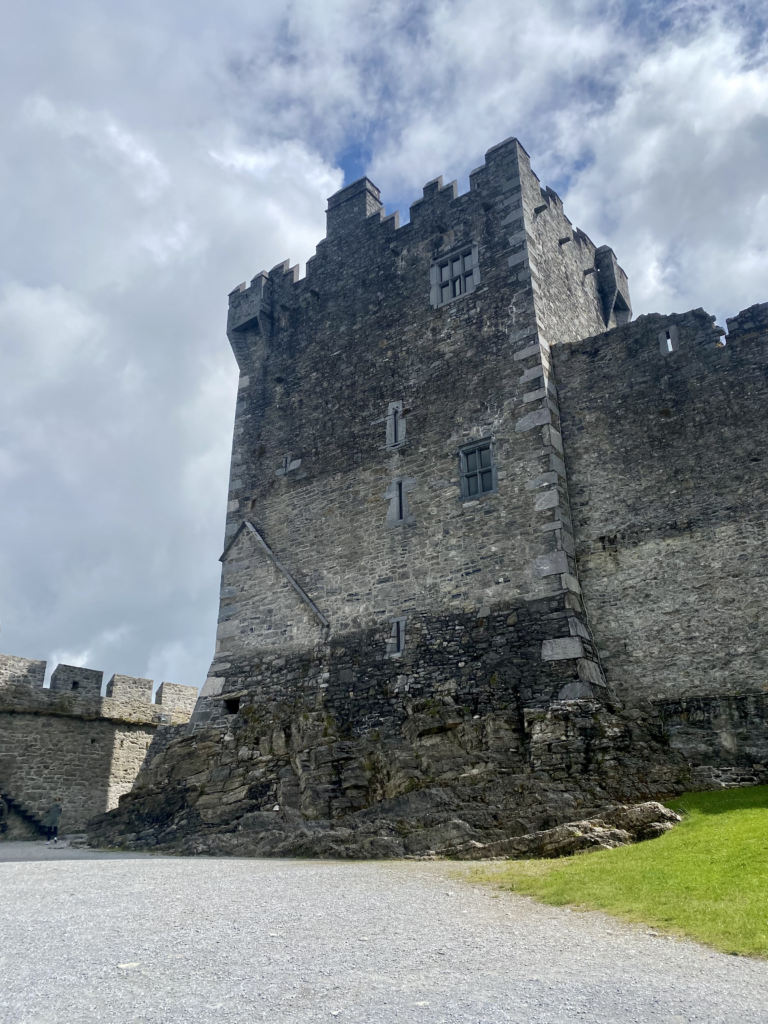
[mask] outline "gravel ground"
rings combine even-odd
[[[356,1024],[454,1024],[597,1022],[716,1022],[765,1024],[768,1019],[768,963],[714,953],[695,944],[652,935],[648,929],[626,926],[601,915],[568,912],[465,883],[461,869],[445,863],[268,861],[264,860],[100,856],[78,851],[48,851],[36,844],[2,844],[0,870],[0,1018],[3,1024],[48,1024],[108,1021],[112,1024],[347,1021]]]

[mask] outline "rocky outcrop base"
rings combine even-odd
[[[664,796],[690,789],[690,771],[684,761],[665,746],[652,708],[626,710],[592,700],[559,702],[547,708],[478,716],[450,701],[411,704],[406,720],[353,736],[329,715],[294,706],[240,712],[226,728],[177,735],[149,760],[132,792],[121,798],[119,808],[89,823],[89,841],[94,845],[211,855],[370,858],[449,856],[544,856],[549,841],[529,838],[560,826],[581,831],[552,838],[553,849],[579,849],[622,838],[606,834],[618,830],[634,836],[637,830],[619,822],[617,808]]]

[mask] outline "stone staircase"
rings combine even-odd
[[[0,783],[0,795],[7,805],[9,809],[14,812],[21,818],[33,827],[38,834],[42,836],[46,834],[46,831],[42,824],[42,820],[36,813],[32,811],[10,792],[6,786]]]

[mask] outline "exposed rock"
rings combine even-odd
[[[659,834],[672,815],[658,804],[627,805],[689,789],[690,773],[683,760],[663,746],[651,714],[625,716],[620,708],[589,701],[573,701],[507,715],[476,716],[452,703],[426,714],[416,703],[400,729],[385,728],[359,736],[348,735],[331,719],[294,706],[289,716],[276,704],[263,714],[240,714],[224,729],[209,729],[175,737],[149,762],[131,793],[121,798],[119,808],[92,821],[88,830],[91,844],[184,852],[252,856],[384,857],[467,856],[555,856],[592,846],[609,845]],[[558,827],[566,830],[548,837]]]
[[[491,857],[503,857],[515,859],[554,858],[594,849],[609,849],[657,837],[670,830],[682,818],[673,811],[657,802],[646,802],[633,806],[608,807],[600,818],[567,823],[551,829],[501,840],[494,843],[484,844],[475,841],[444,851],[445,856],[466,860],[483,859]]]

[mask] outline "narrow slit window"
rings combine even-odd
[[[673,324],[669,327],[659,332],[658,336],[659,344],[659,348],[662,355],[666,356],[679,350],[679,339],[677,326]]]
[[[404,651],[405,645],[405,636],[406,618],[398,618],[391,620],[391,632],[388,640],[386,653],[388,657],[399,655]]]
[[[461,469],[461,498],[467,498],[478,497],[482,495],[497,492],[497,472],[494,464],[492,444],[490,438],[462,449],[460,453]]]
[[[387,409],[386,428],[386,448],[400,447],[405,441],[406,429],[406,417],[404,413],[402,401],[390,402]]]
[[[386,515],[386,527],[399,527],[415,524],[415,519],[409,506],[409,492],[414,492],[416,481],[408,478],[396,477],[391,483],[383,496],[389,503]]]

